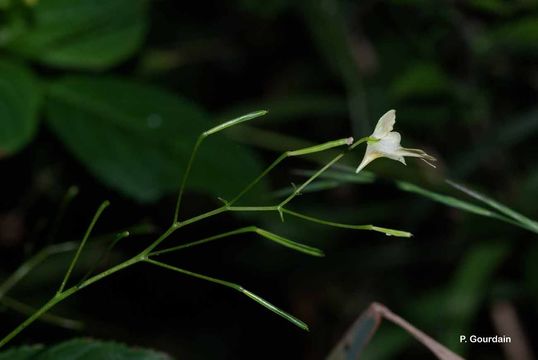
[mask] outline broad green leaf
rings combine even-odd
[[[4,352],[0,352],[0,360],[57,360],[61,359],[78,360],[101,360],[105,359],[124,360],[171,360],[172,358],[168,355],[151,350],[136,348],[130,348],[121,344],[110,342],[105,342],[87,339],[74,339],[45,349],[38,347],[23,347],[10,350]]]
[[[125,60],[139,48],[144,38],[147,26],[147,20],[148,0],[41,0],[30,9],[32,22],[28,22],[25,30],[8,44],[9,48],[25,56],[55,67],[68,68],[93,69],[97,70],[107,68]]]
[[[43,350],[43,346],[23,346],[17,348],[8,350],[0,353],[0,360],[30,360],[35,359],[37,355]]]
[[[94,79],[87,77],[70,77],[54,83],[48,88],[47,119],[52,130],[64,143],[69,150],[102,182],[140,201],[153,201],[165,194],[178,190],[181,172],[186,166],[196,138],[204,131],[216,125],[209,121],[207,114],[189,101],[155,88],[117,79],[104,78]],[[204,142],[196,159],[187,186],[195,190],[224,198],[231,198],[262,171],[261,167],[249,150],[227,140],[220,135],[214,135]]]
[[[2,60],[0,63],[0,156],[18,151],[31,140],[36,130],[38,122],[37,113],[40,98],[40,94],[35,80],[30,71],[23,66]]]

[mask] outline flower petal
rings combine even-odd
[[[382,138],[392,131],[393,127],[395,123],[396,113],[394,109],[392,109],[387,112],[379,119],[372,136],[373,137],[380,139]]]
[[[405,157],[416,157],[421,159],[434,168],[435,166],[429,162],[436,161],[436,159],[429,155],[422,150],[418,149],[411,149],[400,147],[401,136],[398,132],[392,131],[395,123],[395,119],[396,115],[395,110],[388,110],[379,120],[371,137],[376,140],[368,140],[366,151],[363,159],[356,170],[357,173],[374,160],[380,157],[384,157],[401,162],[406,165]]]
[[[384,157],[391,154],[395,154],[401,149],[400,143],[401,139],[401,135],[397,132],[390,132],[378,141],[369,143],[368,142],[367,153],[369,148],[371,152],[372,151],[376,151],[382,153]]]
[[[368,150],[368,147],[365,154],[365,155],[356,170],[356,173],[358,173],[371,162],[376,159],[383,156],[384,155],[380,153],[375,151]]]
[[[401,156],[416,157],[420,158],[422,160],[432,167],[436,168],[436,166],[431,163],[437,161],[437,159],[420,149],[401,148],[398,152]]]

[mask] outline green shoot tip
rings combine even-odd
[[[212,128],[204,132],[202,136],[208,136],[221,131],[225,129],[239,124],[265,115],[269,112],[266,110],[259,110],[261,111],[256,111],[236,118],[223,123]]]
[[[380,227],[374,226],[372,226],[372,230],[384,233],[387,236],[392,236],[409,238],[413,236],[413,234],[409,232],[405,231],[398,230]]]

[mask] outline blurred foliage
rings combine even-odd
[[[79,77],[64,79],[49,85],[47,115],[51,129],[82,162],[102,181],[141,201],[155,201],[165,193],[177,190],[179,177],[178,164],[186,164],[198,135],[212,126],[206,113],[188,101],[180,99],[163,91],[130,82],[107,78],[95,79]],[[225,139],[219,138],[205,146],[199,160],[203,165],[191,180],[192,189],[211,192],[217,196],[230,197],[241,190],[250,178],[257,176],[262,170],[255,158]],[[228,182],[215,182],[221,176],[228,176]]]
[[[2,147],[1,151],[6,153],[15,152],[19,150],[29,142],[35,134],[37,126],[37,109],[40,98],[40,94],[38,87],[34,78],[30,71],[20,65],[6,61],[0,61],[0,117],[2,120],[0,123],[0,143]]]
[[[58,68],[87,69],[102,70],[110,67],[128,58],[140,47],[147,29],[147,0],[47,0],[37,2],[28,9],[22,8],[13,18],[6,30],[7,35],[3,42],[8,49],[27,58]]]
[[[242,187],[280,152],[351,135],[357,138],[369,134],[379,115],[395,107],[403,146],[424,148],[441,160],[436,171],[409,162],[409,167],[381,159],[368,168],[377,175],[339,186],[330,177],[292,204],[308,214],[340,222],[367,223],[410,230],[415,236],[408,240],[324,229],[289,218],[283,225],[275,214],[250,214],[266,229],[293,238],[307,239],[327,252],[326,260],[299,259],[268,244],[236,242],[176,257],[188,266],[254,284],[310,324],[312,332],[307,336],[225,292],[186,279],[175,288],[162,286],[178,279],[158,279],[146,269],[113,279],[62,308],[60,312],[89,322],[84,334],[162,349],[180,358],[258,358],[323,358],[357,315],[373,300],[380,301],[435,338],[473,359],[502,359],[500,347],[454,343],[458,335],[502,333],[490,320],[493,304],[507,300],[518,309],[520,323],[530,344],[537,344],[538,249],[534,233],[491,218],[481,217],[487,204],[468,200],[442,180],[451,177],[532,218],[537,219],[538,177],[536,163],[538,124],[538,0],[474,0],[439,2],[416,0],[367,1],[335,0],[266,1],[240,0],[229,2],[190,3],[167,0],[0,0],[0,172],[2,176],[0,219],[0,275],[8,274],[30,255],[46,244],[53,226],[53,211],[70,184],[80,184],[81,197],[69,210],[53,242],[79,239],[88,213],[99,199],[110,196],[116,209],[98,231],[112,231],[149,221],[159,226],[168,222],[181,173],[199,132],[239,114],[258,109],[269,109],[267,118],[206,141],[193,172],[187,211],[195,215]],[[384,325],[367,349],[367,359],[430,358],[406,333]],[[260,196],[274,190],[275,196],[286,192],[305,175],[298,169],[315,169],[325,158],[314,156],[303,162],[291,159],[244,202],[268,202]],[[32,282],[30,278],[10,295],[36,306],[49,295],[56,281]],[[214,226],[240,227],[245,219],[226,217],[180,234],[190,240],[213,235]],[[29,341],[55,342],[77,334],[43,324],[27,334]],[[143,236],[127,240],[111,257],[116,260],[140,248],[147,239]],[[3,311],[0,328],[4,333],[20,321],[19,315]],[[65,257],[53,258],[42,269],[64,269]],[[359,149],[343,163],[354,166],[362,155]],[[40,279],[47,277],[46,270],[37,272]],[[256,153],[243,144],[261,148]]]
[[[41,346],[27,346],[2,352],[0,352],[0,360],[51,360],[55,359],[88,360],[108,359],[125,360],[162,360],[171,359],[167,355],[153,351],[147,350],[129,348],[122,344],[102,342],[86,339],[77,339],[56,345],[46,349]]]

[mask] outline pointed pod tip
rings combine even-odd
[[[307,324],[300,320],[296,318],[293,318],[293,320],[291,319],[288,320],[292,320],[292,323],[303,330],[307,332],[310,332],[309,326]]]

